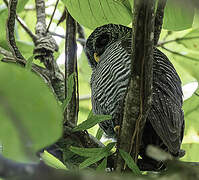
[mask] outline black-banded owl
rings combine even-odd
[[[85,49],[87,57],[92,69],[91,82],[90,80],[91,85],[92,109],[94,114],[103,114],[112,115],[112,120],[108,120],[100,123],[100,127],[104,130],[107,135],[111,137],[115,136],[114,128],[118,125],[121,118],[122,108],[123,102],[127,88],[130,74],[131,52],[131,45],[132,29],[121,25],[109,24],[96,28],[87,40]],[[181,151],[180,148],[182,142],[184,130],[184,115],[182,109],[182,102],[183,104],[182,96],[181,81],[176,71],[171,63],[166,56],[161,51],[154,47],[153,58],[153,73],[152,102],[151,109],[147,118],[143,133],[142,142],[140,149],[140,154],[144,160],[145,157],[145,150],[148,144],[152,144],[160,147],[175,156],[179,156]]]

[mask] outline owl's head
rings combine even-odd
[[[118,41],[127,34],[131,33],[132,29],[128,27],[122,25],[112,24],[109,24],[96,28],[88,38],[86,43],[85,50],[87,57],[92,68],[95,68],[99,60],[99,58],[110,45],[115,42]]]

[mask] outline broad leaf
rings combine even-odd
[[[199,114],[199,96],[194,94],[193,93],[192,97],[184,101],[183,109],[184,111],[185,120],[186,126],[185,131],[187,135],[187,131],[191,129],[197,131],[195,132],[199,133],[199,118],[198,120]]]
[[[28,3],[29,0],[18,0],[17,9],[17,13],[19,13],[24,10],[24,6]]]
[[[167,0],[167,4],[164,13],[164,19],[163,28],[168,30],[175,31],[184,30],[192,27],[194,16],[194,7],[190,4],[190,0],[187,0],[182,3],[172,0]]]
[[[119,149],[119,151],[122,157],[125,161],[128,166],[133,172],[135,175],[141,175],[142,174],[138,167],[137,166],[132,158],[128,153],[121,149]]]
[[[53,143],[61,136],[62,132],[62,113],[60,108],[54,96],[50,90],[44,82],[36,75],[22,68],[15,65],[9,64],[0,63],[0,132],[0,141],[3,145],[3,154],[7,157],[15,160],[22,161],[26,161],[33,160],[37,151]]]
[[[186,150],[186,154],[185,155],[182,159],[184,161],[194,162],[198,162],[199,160],[198,151],[199,147],[199,143],[186,143],[182,145],[182,149]]]
[[[199,51],[199,28],[195,29],[194,29],[187,34],[183,37],[182,36],[182,40],[178,41],[177,42],[184,45],[186,48],[191,49],[197,51]]]
[[[112,23],[126,25],[130,24],[132,20],[132,16],[131,9],[129,9],[130,3],[126,0],[125,0],[123,4],[123,0],[99,0],[101,1],[95,0],[62,0],[62,1],[66,6],[68,10],[73,17],[75,19],[81,24],[86,27],[93,29],[99,26],[106,24]]]

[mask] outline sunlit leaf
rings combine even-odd
[[[111,23],[118,24],[126,25],[130,24],[132,20],[131,9],[129,9],[130,3],[129,2],[125,0],[124,3],[120,0],[102,0],[98,1],[88,0],[62,0],[62,1],[66,6],[71,15],[75,18],[78,22],[86,27],[93,29],[97,27],[102,25]]]
[[[62,169],[66,170],[67,169],[65,165],[59,160],[54,156],[46,151],[44,151],[41,155],[42,158],[45,163],[50,166],[57,169]]]
[[[186,29],[192,27],[194,15],[194,7],[191,5],[190,0],[187,0],[182,3],[172,0],[167,0],[166,9],[165,7],[164,15],[164,19],[163,28],[168,30],[177,31]]]
[[[199,29],[194,29],[191,31],[183,37],[182,36],[182,40],[178,41],[177,42],[184,45],[186,48],[191,49],[197,51],[199,51]]]
[[[135,175],[141,175],[141,172],[137,166],[132,158],[128,153],[121,149],[119,149],[119,151],[122,157],[125,161],[125,162]]]
[[[193,94],[192,97],[184,101],[183,110],[184,110],[185,122],[185,133],[187,133],[187,132],[190,128],[195,130],[198,134],[199,132],[199,118],[198,120],[199,114],[199,96],[195,94]]]
[[[199,143],[187,143],[182,145],[182,149],[186,150],[186,154],[185,155],[182,159],[184,161],[194,162],[198,162],[199,160],[198,151],[199,147]]]
[[[27,161],[31,160],[36,159],[36,152],[41,149],[53,143],[61,136],[62,132],[62,115],[61,110],[53,94],[44,82],[35,74],[15,65],[2,63],[0,61],[0,125],[0,141],[3,146],[3,155],[9,158],[19,161]]]
[[[19,13],[24,10],[24,6],[26,5],[29,0],[18,0],[17,9],[17,13]]]

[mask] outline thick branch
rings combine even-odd
[[[132,47],[132,51],[131,74],[129,86],[125,101],[125,105],[124,114],[121,132],[120,139],[120,148],[131,154],[136,163],[137,160],[141,138],[142,136],[142,132],[151,103],[152,87],[152,67],[153,61],[152,57],[153,53],[154,33],[154,18],[155,0],[150,1],[140,0],[134,0],[134,11],[133,28]],[[121,171],[124,167],[124,163],[119,155],[117,166],[117,170]]]
[[[64,77],[57,64],[54,58],[53,52],[58,51],[58,46],[56,42],[52,36],[47,31],[45,16],[45,1],[43,0],[35,0],[36,4],[37,23],[35,28],[37,37],[35,44],[34,54],[36,54],[35,58],[37,58],[42,62],[44,63],[45,67],[49,70],[50,74],[50,78],[52,86],[59,100],[62,101],[64,100]]]
[[[66,31],[65,50],[65,97],[67,97],[67,81],[69,76],[75,72],[74,81],[74,85],[73,90],[72,97],[70,102],[65,110],[64,117],[65,115],[64,121],[67,123],[77,124],[79,100],[77,99],[79,98],[76,92],[77,92],[78,88],[77,83],[77,53],[76,34],[76,22],[69,13],[68,13],[66,21]]]

